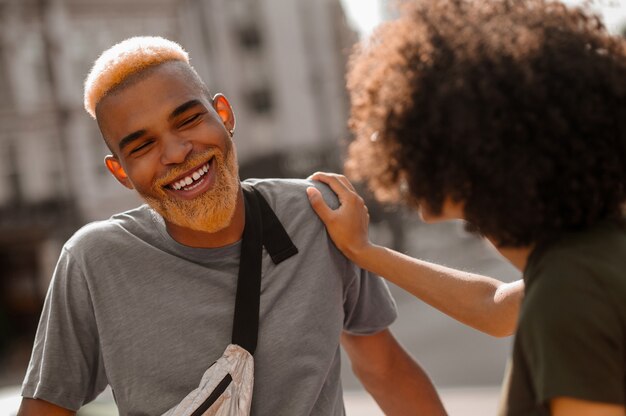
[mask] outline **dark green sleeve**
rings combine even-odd
[[[518,335],[526,356],[530,375],[538,401],[545,404],[552,398],[563,396],[591,401],[624,404],[624,356],[624,329],[618,309],[607,292],[610,288],[594,270],[570,263],[545,268],[529,289],[524,304]]]

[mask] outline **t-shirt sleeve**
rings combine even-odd
[[[32,355],[22,387],[22,397],[41,399],[74,411],[95,398],[107,385],[96,325],[88,287],[81,269],[70,253],[65,248],[60,257],[48,290],[34,344]]]
[[[395,302],[384,280],[378,276],[360,268],[341,255],[344,260],[348,263],[347,267],[348,273],[344,294],[344,330],[355,335],[367,335],[376,333],[386,328],[394,322],[397,316],[397,311]],[[311,184],[319,189],[329,207],[335,209],[340,205],[337,197],[327,185],[320,182],[311,182]]]
[[[351,263],[351,268],[355,276],[345,290],[344,297],[344,330],[355,335],[367,335],[376,333],[386,328],[394,322],[397,316],[397,312],[395,302],[389,291],[388,287],[383,279],[365,270],[359,268]]]
[[[615,307],[603,286],[593,278],[593,271],[585,271],[575,267],[560,265],[558,277],[554,272],[541,277],[548,287],[543,287],[539,295],[528,294],[527,316],[522,317],[519,333],[539,403],[546,405],[551,398],[566,396],[585,400],[612,403],[624,403],[623,377],[624,361],[624,330]]]

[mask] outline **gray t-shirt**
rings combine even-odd
[[[162,218],[146,205],[103,221],[90,224],[78,231],[64,246],[49,289],[22,392],[23,397],[39,398],[73,410],[92,400],[109,384],[112,388],[121,415],[158,415],[166,411],[196,387],[204,371],[219,357],[230,342],[241,242],[214,249],[191,248],[177,243],[167,233]],[[263,194],[299,250],[298,254],[277,265],[263,252],[259,338],[255,358],[255,380],[252,408],[252,415],[340,415],[344,414],[340,378],[340,335],[343,330],[356,334],[371,334],[386,328],[396,317],[395,305],[383,280],[358,268],[341,255],[328,237],[324,227],[310,207],[305,190],[312,183],[300,180],[251,180],[252,184]],[[338,205],[335,196],[324,185],[316,184],[331,205]]]

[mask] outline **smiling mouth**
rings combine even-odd
[[[203,177],[209,172],[211,168],[210,165],[213,159],[213,158],[187,175],[172,182],[164,187],[171,190],[180,191],[189,191],[194,189],[199,186],[202,182]]]

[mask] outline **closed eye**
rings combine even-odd
[[[182,127],[187,126],[191,124],[195,121],[199,119],[203,114],[204,113],[197,113],[199,114],[194,114],[194,115],[186,119],[179,124],[179,127]]]
[[[134,154],[140,151],[141,150],[146,148],[154,142],[151,140],[149,140],[144,142],[130,151],[130,154]]]

